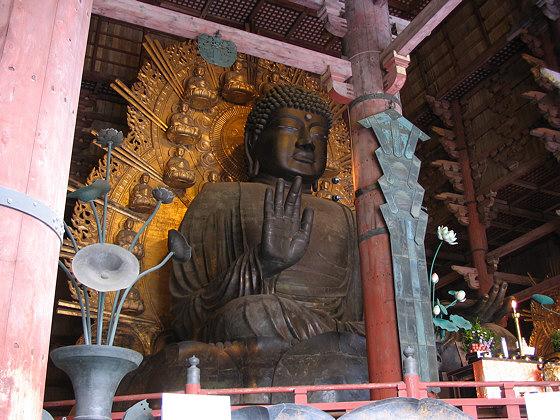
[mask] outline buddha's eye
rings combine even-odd
[[[311,131],[310,133],[310,137],[317,140],[326,141],[328,140],[328,136],[325,133],[321,132],[317,132]]]
[[[289,125],[278,125],[278,128],[283,131],[289,133],[297,133],[299,132],[299,128]]]

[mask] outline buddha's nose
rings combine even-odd
[[[313,152],[315,150],[315,146],[313,143],[309,134],[310,133],[305,130],[301,130],[296,144],[296,148],[309,152]]]

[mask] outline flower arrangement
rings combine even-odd
[[[560,352],[560,329],[555,331],[554,331],[551,336],[551,342],[554,352]]]
[[[437,235],[440,242],[433,259],[430,269],[430,280],[431,302],[436,338],[445,339],[445,331],[457,331],[462,328],[465,329],[470,329],[472,326],[470,322],[461,316],[453,314],[449,315],[448,308],[452,307],[458,302],[464,302],[466,299],[466,294],[463,290],[447,292],[455,299],[450,303],[446,305],[439,301],[435,296],[435,286],[439,280],[439,276],[433,272],[434,264],[441,246],[445,242],[452,246],[458,244],[455,232],[444,226],[438,226]],[[448,315],[448,319],[443,317]]]
[[[494,348],[496,344],[497,338],[494,332],[486,328],[482,327],[478,319],[472,324],[472,328],[464,331],[463,334],[463,346],[466,352],[473,353],[478,351],[487,352],[491,352]]]
[[[183,235],[174,229],[168,232],[168,254],[159,264],[141,273],[138,260],[131,252],[145,228],[152,221],[162,204],[170,204],[174,199],[174,194],[165,188],[157,187],[153,189],[152,194],[157,203],[153,211],[134,238],[128,249],[115,245],[106,243],[106,225],[108,202],[108,194],[111,189],[110,181],[111,167],[111,152],[114,147],[120,147],[123,142],[123,133],[112,129],[104,129],[99,132],[96,140],[99,145],[107,148],[107,167],[105,179],[97,179],[89,185],[78,189],[67,196],[89,203],[96,222],[98,234],[98,243],[91,244],[79,249],[75,239],[69,227],[64,223],[65,230],[72,243],[75,253],[72,262],[72,272],[59,259],[59,266],[69,278],[76,293],[81,312],[84,341],[86,345],[92,344],[92,317],[89,305],[88,288],[98,292],[97,324],[97,344],[103,344],[102,334],[105,292],[115,292],[113,307],[110,313],[106,343],[109,347],[113,344],[120,315],[124,302],[132,288],[142,277],[160,268],[172,258],[180,262],[189,261],[191,254],[191,249]],[[101,221],[94,201],[104,195],[102,221]]]

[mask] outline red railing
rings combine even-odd
[[[446,398],[442,400],[458,408],[475,419],[479,419],[479,412],[491,408],[493,408],[489,418],[488,413],[484,413],[485,420],[507,419],[512,420],[523,419],[525,402],[524,398],[516,397],[514,389],[518,387],[543,387],[547,390],[560,390],[560,382],[512,382],[504,381],[482,382],[420,382],[417,375],[405,375],[402,382],[357,384],[298,386],[254,388],[201,389],[199,385],[187,385],[184,393],[195,394],[219,395],[267,394],[276,393],[293,393],[295,403],[314,407],[323,411],[333,414],[349,412],[372,401],[361,401],[326,403],[308,403],[308,392],[325,391],[391,389],[395,390],[395,396],[421,399],[427,397],[427,387],[449,388],[499,387],[502,391],[502,398]],[[128,395],[114,397],[114,402],[134,402],[144,400],[161,400],[162,393]],[[44,402],[44,409],[53,409],[63,407],[73,407],[75,400]],[[111,419],[122,419],[125,413],[120,411],[112,414]],[[153,410],[151,414],[155,417],[161,416],[161,410]],[[232,410],[243,407],[239,405],[233,405]],[[59,420],[64,417],[54,417]],[[69,420],[74,417],[66,416]]]

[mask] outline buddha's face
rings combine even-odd
[[[312,183],[320,178],[325,169],[327,157],[328,122],[325,117],[302,110],[290,108],[279,108],[271,114],[257,140],[254,149],[254,156],[260,163],[260,172],[279,178],[281,177],[290,180],[297,176],[301,176],[304,183]]]

